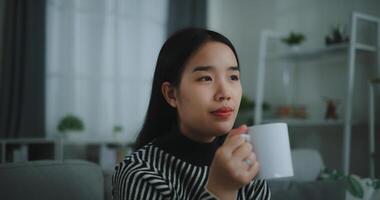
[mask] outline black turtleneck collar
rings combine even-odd
[[[173,155],[178,158],[186,162],[188,162],[194,165],[201,166],[210,166],[217,148],[222,145],[225,138],[225,136],[221,136],[216,138],[210,143],[203,143],[195,141],[189,138],[182,134],[176,125],[172,130],[172,131],[165,135],[161,137],[154,140],[153,144],[168,153]]]

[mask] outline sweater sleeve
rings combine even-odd
[[[250,184],[242,188],[239,195],[244,195],[245,197],[245,199],[254,200],[270,200],[271,198],[271,192],[266,180],[258,179],[254,179]]]
[[[112,192],[113,200],[133,200],[150,199],[154,200],[169,199],[176,199],[176,196],[172,189],[171,185],[165,181],[166,180],[159,175],[161,174],[143,162],[136,162],[129,160],[124,160],[115,168],[115,172],[112,179]],[[204,188],[199,196],[199,200],[219,200],[214,195],[205,188]]]
[[[218,200],[218,198],[213,194],[205,188],[204,188],[200,196],[199,200]]]
[[[149,199],[156,200],[167,199],[171,199],[172,193],[167,183],[156,173],[149,168],[143,163],[137,163],[129,162],[124,161],[118,165],[112,179],[112,183],[113,187],[112,190],[113,200],[134,200]]]

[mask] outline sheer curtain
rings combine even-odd
[[[159,50],[166,36],[167,18],[167,0],[47,0],[47,33],[46,112],[46,127],[48,138],[56,135],[58,121],[67,114],[73,114],[81,118],[85,124],[85,137],[112,137],[113,126],[122,126],[127,139],[133,140],[142,125],[148,103],[155,64]]]

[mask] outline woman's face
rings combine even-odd
[[[242,89],[240,79],[240,73],[235,55],[231,49],[226,45],[220,42],[216,42],[210,41],[201,46],[189,59],[185,66],[179,88],[173,90],[175,98],[171,105],[177,109],[179,120],[179,127],[183,134],[197,141],[204,142],[209,142],[213,140],[215,136],[219,136],[228,132],[232,129],[239,107],[242,94]]]

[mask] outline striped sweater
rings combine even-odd
[[[133,200],[158,199],[199,200],[218,199],[205,189],[208,175],[208,170],[216,150],[223,143],[223,138],[219,137],[209,144],[195,142],[180,134],[172,133],[150,143],[127,157],[116,166],[113,178],[113,200]],[[270,199],[270,190],[265,180],[253,179],[251,183],[239,189],[236,199],[242,200],[246,199],[265,200]]]

